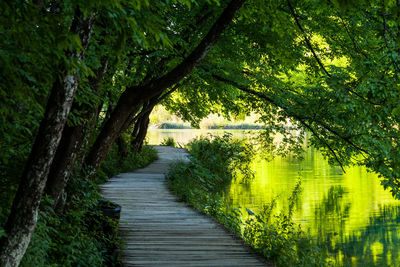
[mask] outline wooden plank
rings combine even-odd
[[[165,182],[165,176],[170,164],[178,160],[187,161],[187,152],[182,149],[167,147],[155,146],[158,152],[159,159],[145,168],[136,171],[132,173],[125,173],[117,175],[101,186],[102,195],[112,201],[116,202],[122,206],[120,225],[120,234],[123,238],[125,243],[121,252],[122,263],[126,266],[274,266],[249,251],[249,248],[243,245],[243,241],[239,240],[213,220],[197,212],[178,200],[169,190]]]

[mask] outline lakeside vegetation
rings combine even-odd
[[[238,122],[240,123],[226,123],[220,124],[216,122],[216,123],[209,125],[202,126],[200,129],[221,129],[228,130],[226,129],[249,130],[257,130],[264,129],[264,127],[258,124],[246,123]],[[150,128],[159,129],[195,129],[188,123],[175,122],[171,122],[167,121],[169,122],[163,122],[156,124],[150,125]]]
[[[288,200],[289,204],[288,210],[279,210],[278,214],[273,210],[277,208],[274,201],[264,206],[258,214],[246,208],[247,214],[242,214],[240,207],[230,207],[225,204],[223,196],[233,179],[242,179],[244,183],[253,176],[249,166],[255,151],[244,140],[234,139],[228,133],[221,137],[200,137],[188,143],[187,148],[193,156],[190,163],[180,163],[175,165],[168,174],[168,182],[171,189],[179,198],[205,214],[214,217],[222,224],[240,237],[256,251],[275,263],[279,266],[328,266],[327,253],[314,242],[293,220],[297,199],[301,193],[301,182],[299,181]]]
[[[160,144],[160,145],[165,146],[177,147],[177,143],[175,142],[174,138],[168,137],[170,138],[167,138],[163,139],[163,140]]]

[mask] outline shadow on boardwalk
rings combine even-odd
[[[170,192],[165,182],[165,176],[171,163],[180,160],[187,160],[187,152],[183,149],[161,146],[155,146],[159,159],[145,168],[129,173],[120,174],[114,177],[101,187],[103,196],[112,201],[116,202],[122,206],[120,225],[120,232],[125,242],[121,255],[122,263],[126,266],[266,266],[267,264],[257,256],[249,252],[249,249],[212,219],[200,214],[183,203],[178,201],[176,197]]]

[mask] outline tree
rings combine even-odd
[[[179,64],[170,71],[160,77],[157,77],[137,86],[129,87],[124,91],[112,113],[110,118],[104,126],[96,140],[85,163],[91,168],[91,172],[96,172],[107,153],[112,143],[120,133],[125,123],[129,118],[131,114],[135,114],[139,110],[143,103],[177,83],[193,70],[206,55],[211,48],[234,17],[236,11],[240,8],[244,1],[240,1],[232,0],[226,7],[208,32],[201,41],[187,57]]]
[[[8,236],[1,239],[0,248],[0,261],[2,266],[17,266],[21,260],[29,243],[37,221],[37,216],[41,197],[46,183],[46,179],[60,139],[78,84],[79,78],[77,74],[77,69],[70,70],[66,66],[62,66],[63,70],[63,77],[54,81],[46,107],[44,117],[41,123],[21,179],[5,229]],[[94,16],[84,17],[78,8],[74,15],[70,29],[70,32],[79,38],[83,49],[87,47],[94,20]],[[82,61],[83,54],[78,48],[77,50],[68,52],[66,56],[68,60]]]
[[[290,146],[281,146],[275,149],[274,153],[298,150],[300,137],[287,132],[286,121],[291,118],[292,128],[301,132],[305,129],[312,133],[311,144],[321,150],[330,161],[343,167],[349,164],[364,165],[381,175],[383,187],[390,189],[394,197],[400,198],[398,179],[400,173],[398,162],[399,155],[398,78],[398,21],[398,3],[371,3],[347,4],[327,2],[323,4],[312,1],[300,1],[295,4],[290,1],[278,1],[273,3],[258,3],[257,8],[241,9],[241,20],[231,27],[211,53],[191,76],[196,82],[190,86],[181,88],[179,97],[174,97],[166,104],[169,109],[180,114],[186,119],[196,121],[219,105],[219,112],[227,114],[236,112],[235,107],[242,106],[247,110],[259,113],[267,127],[263,134],[264,140],[269,141],[276,132],[281,132]]]

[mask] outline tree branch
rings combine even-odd
[[[245,0],[232,0],[227,6],[206,35],[199,44],[181,63],[168,73],[149,82],[149,84],[141,91],[145,94],[151,97],[178,82],[193,70],[207,54],[212,47],[233,18],[237,10],[239,10]],[[136,87],[132,87],[127,90],[136,90]]]
[[[91,173],[95,173],[106,156],[114,140],[120,133],[132,113],[137,111],[147,101],[180,81],[190,73],[201,61],[220,37],[229,24],[233,19],[236,13],[241,7],[245,0],[231,0],[227,5],[216,21],[211,27],[208,32],[194,50],[179,64],[169,72],[158,78],[153,79],[147,84],[129,87],[122,93],[110,119],[104,125],[92,147],[86,159],[87,166],[90,166]],[[89,178],[93,178],[92,174]]]
[[[327,70],[317,55],[303,28],[300,23],[298,19],[298,16],[295,12],[290,0],[287,0],[291,13],[298,27],[303,34],[307,45],[321,69],[325,72],[328,77],[330,78],[332,77],[330,73]],[[379,105],[379,103],[375,103],[367,99],[350,88],[346,85],[345,85],[344,89],[349,92],[355,95],[365,101],[373,105]],[[353,40],[352,38],[352,40],[355,46],[355,44]],[[348,29],[345,26],[346,30]]]
[[[183,83],[177,84],[171,89],[159,97],[157,97],[157,99],[153,101],[150,100],[151,104],[148,105],[137,114],[132,120],[129,124],[131,124],[136,121],[146,113],[152,109],[153,109],[155,105],[156,105],[166,98],[168,96],[171,94],[184,84],[187,80],[186,79]]]
[[[291,0],[287,0],[288,5],[290,9],[292,15],[298,27],[303,34],[304,36],[304,38],[308,47],[312,53],[317,62],[321,69],[325,72],[328,77],[331,77],[330,73],[328,72],[320,60],[315,51],[305,32],[298,19],[298,17],[294,10],[294,9],[290,1]]]
[[[235,87],[242,91],[258,97],[265,100],[269,102],[275,106],[280,108],[285,111],[288,116],[296,119],[304,125],[308,129],[313,132],[316,131],[304,120],[309,120],[318,124],[326,130],[331,133],[343,140],[352,146],[359,151],[367,154],[371,154],[357,145],[347,138],[338,133],[338,132],[321,121],[311,117],[306,116],[306,117],[298,115],[289,110],[289,108],[283,105],[278,103],[273,99],[266,95],[239,84],[234,81],[228,79],[212,73],[212,77],[219,81],[230,84]],[[316,136],[319,139],[325,143],[329,150],[333,150],[327,142],[323,140]],[[341,164],[340,161],[337,163]]]

